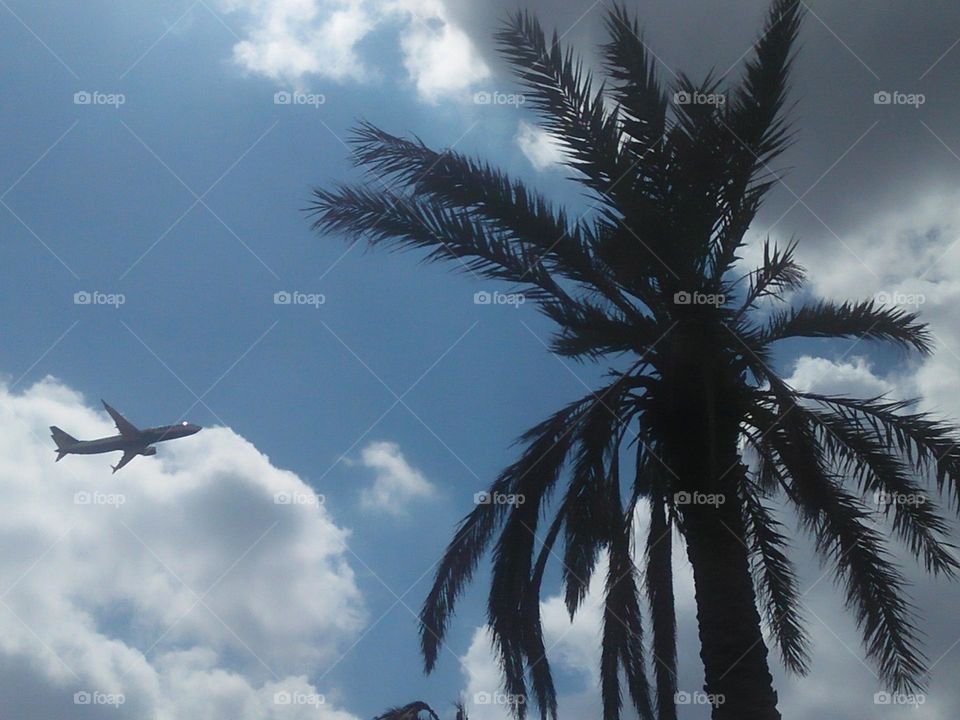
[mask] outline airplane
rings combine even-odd
[[[119,434],[82,442],[54,425],[50,427],[52,438],[57,446],[57,462],[68,454],[97,454],[121,450],[123,454],[117,465],[111,466],[114,474],[138,455],[149,456],[155,455],[157,451],[153,444],[158,442],[190,436],[200,431],[202,426],[184,421],[174,425],[162,426],[140,430],[107,403],[101,400],[106,410],[116,424]]]

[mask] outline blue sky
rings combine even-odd
[[[7,380],[3,397],[55,398],[89,424],[101,396],[139,424],[158,424],[182,418],[232,431],[214,441],[223,454],[244,438],[269,460],[269,476],[287,469],[325,499],[325,521],[349,532],[339,559],[351,568],[365,620],[344,628],[335,653],[283,672],[315,679],[337,661],[322,683],[343,713],[368,718],[390,705],[421,697],[441,705],[470,686],[454,656],[465,657],[483,620],[484,571],[462,605],[437,674],[423,679],[412,610],[419,610],[435,562],[472,498],[513,457],[512,439],[554,409],[594,388],[605,367],[570,365],[545,351],[549,327],[530,307],[476,305],[474,292],[502,289],[446,267],[422,266],[415,256],[350,249],[340,238],[314,236],[304,213],[311,187],[356,178],[343,140],[359,117],[400,134],[414,132],[432,145],[482,155],[581,212],[590,205],[554,164],[549,146],[524,152],[515,138],[534,117],[523,107],[475,104],[475,91],[514,92],[489,53],[489,40],[451,4],[301,3],[317,10],[315,35],[268,34],[269,27],[299,27],[294,2],[35,3],[1,2],[0,130],[8,140],[0,150],[0,309],[0,371]],[[785,375],[854,390],[890,387],[950,411],[956,329],[949,308],[957,294],[952,270],[955,205],[949,188],[951,136],[929,135],[909,118],[913,140],[928,147],[931,182],[920,194],[905,191],[920,170],[905,169],[905,182],[876,189],[902,203],[834,203],[837,188],[871,184],[888,155],[887,141],[906,120],[903,114],[880,117],[879,138],[858,149],[858,132],[844,132],[835,146],[808,138],[790,157],[802,188],[825,179],[800,205],[818,203],[815,220],[794,202],[800,192],[778,190],[763,221],[781,239],[797,231],[811,237],[803,259],[824,273],[812,292],[830,298],[899,290],[925,292],[947,350],[924,363],[873,352],[873,365],[857,360],[867,349],[807,342],[794,348],[807,364],[784,366]],[[431,489],[387,509],[361,501],[380,472],[400,484],[416,475]],[[141,652],[151,645],[128,628],[122,599],[105,605],[99,632]],[[590,676],[570,653],[558,664],[568,695],[589,694]],[[275,292],[322,293],[320,307],[274,304]],[[122,294],[122,306],[75,304],[77,292]],[[323,94],[317,106],[275,104],[275,92]],[[224,668],[245,668],[244,648],[227,642],[217,660]],[[801,70],[803,96],[820,98],[816,59]],[[856,65],[819,25],[810,22],[812,39]],[[228,504],[209,530],[238,529],[246,511],[231,516]],[[123,104],[77,104],[74,93],[115,94]],[[822,103],[804,112],[825,127],[836,128]],[[76,461],[91,478],[108,463],[96,458]],[[71,458],[36,478],[56,484]],[[338,51],[328,45],[359,27],[357,40]],[[742,37],[751,38],[760,3],[754,3]],[[940,132],[946,108],[922,117]],[[37,413],[37,428],[69,421]],[[344,24],[332,31],[322,24],[339,12]],[[41,672],[37,686],[60,686]],[[871,279],[856,262],[876,268]]]

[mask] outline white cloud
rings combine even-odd
[[[862,398],[872,398],[892,392],[895,386],[889,381],[874,374],[870,364],[865,358],[857,357],[848,362],[831,360],[818,357],[802,356],[796,360],[793,374],[785,381],[798,391],[832,395],[843,395]]]
[[[405,67],[410,77],[415,83],[420,97],[430,102],[435,102],[443,96],[454,95],[463,91],[491,74],[467,34],[452,22],[444,4],[439,0],[399,0],[396,4],[399,9],[409,14],[410,22],[401,39]]]
[[[5,520],[0,529],[0,577],[5,577],[0,615],[0,715],[25,719],[74,715],[74,692],[123,693],[126,702],[119,708],[88,706],[83,717],[234,720],[295,719],[351,720],[352,716],[332,705],[274,705],[275,692],[328,693],[336,688],[313,687],[303,673],[326,669],[360,632],[365,616],[362,599],[344,555],[347,532],[336,525],[313,491],[292,473],[276,468],[248,442],[227,428],[209,428],[194,437],[165,445],[155,458],[138,458],[116,475],[110,475],[107,456],[69,456],[56,464],[47,426],[54,423],[81,438],[113,434],[108,417],[88,407],[78,394],[49,377],[17,395],[0,386],[0,484]],[[275,494],[286,493],[303,504],[276,504]]]
[[[957,308],[960,304],[960,198],[954,190],[924,189],[843,237],[844,245],[831,243],[820,247],[800,246],[805,264],[813,269],[809,277],[817,294],[833,299],[870,298],[878,296],[884,300],[898,302],[904,310],[920,312],[921,321],[928,322],[935,348],[934,353],[921,361],[914,354],[898,384],[903,396],[920,396],[924,408],[960,422],[960,397],[955,390],[960,384],[960,326],[956,321]]]
[[[399,27],[399,44],[407,74],[423,100],[433,103],[443,96],[456,95],[491,73],[466,33],[452,21],[442,0],[412,0],[221,0],[224,11],[241,13],[246,19],[245,38],[233,46],[234,61],[250,72],[299,86],[310,76],[336,81],[366,81],[378,76],[379,70],[365,61],[357,45],[386,22]]]
[[[245,11],[250,21],[247,30],[248,37],[234,45],[234,60],[249,71],[274,79],[295,82],[304,76],[312,74],[336,81],[365,79],[370,75],[357,53],[355,46],[373,29],[375,22],[366,4],[360,0],[325,0],[321,3],[314,0],[228,0],[223,4],[226,11]]]
[[[562,145],[545,130],[521,120],[514,140],[524,154],[539,172],[562,163],[564,159],[564,151]]]
[[[434,486],[415,468],[408,463],[397,444],[390,442],[373,442],[366,446],[361,453],[362,465],[377,472],[372,485],[361,492],[361,504],[364,508],[396,515],[402,515],[410,502],[431,497],[435,491]]]

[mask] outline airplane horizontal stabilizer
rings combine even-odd
[[[79,442],[77,439],[59,428],[55,426],[50,426],[51,436],[57,446],[58,450],[62,450],[67,449]],[[62,455],[67,453],[60,453]]]

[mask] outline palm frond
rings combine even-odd
[[[440,647],[459,595],[472,576],[495,531],[502,521],[508,505],[494,500],[510,495],[515,496],[529,485],[535,485],[535,481],[552,484],[574,443],[577,422],[584,411],[597,401],[597,395],[590,395],[567,406],[524,434],[520,440],[526,445],[520,458],[501,473],[488,492],[488,502],[480,504],[462,520],[438,567],[433,584],[421,610],[420,623],[421,645],[427,671],[431,671],[436,663]]]
[[[796,241],[791,242],[782,252],[777,246],[771,246],[769,237],[764,243],[762,265],[748,275],[749,284],[743,304],[737,314],[739,316],[748,309],[754,307],[759,299],[769,296],[781,300],[785,291],[798,289],[802,285],[805,275],[804,269],[795,260]]]
[[[573,463],[570,481],[564,499],[566,516],[562,575],[567,609],[572,620],[588,591],[590,582],[599,554],[608,544],[611,519],[610,497],[613,490],[610,486],[611,478],[608,472],[608,462],[612,464],[624,422],[619,413],[622,398],[630,389],[629,383],[624,382],[586,413],[577,436],[578,448]]]
[[[581,181],[603,198],[617,195],[616,185],[629,171],[629,163],[621,150],[621,139],[616,117],[604,109],[603,90],[592,91],[592,78],[570,51],[562,48],[556,33],[549,44],[538,20],[527,12],[519,12],[510,16],[504,27],[496,35],[501,53],[513,67],[524,88],[531,94],[530,103],[541,116],[544,129],[553,134],[568,151],[571,165],[583,174]]]
[[[356,163],[379,175],[382,180],[396,182],[418,197],[429,198],[449,209],[458,210],[484,218],[516,241],[534,248],[546,266],[575,281],[610,290],[607,269],[594,257],[575,223],[570,222],[562,210],[558,211],[540,194],[492,167],[489,163],[477,161],[451,150],[440,152],[430,149],[418,139],[411,140],[394,136],[367,122],[361,122],[350,137]]]
[[[778,414],[771,413],[756,426],[765,435],[760,447],[777,462],[786,483],[785,488],[816,543],[818,553],[835,567],[835,571],[844,584],[848,606],[854,610],[857,623],[863,635],[867,656],[876,662],[882,679],[898,691],[910,691],[921,687],[921,678],[925,670],[924,657],[917,645],[917,631],[913,623],[914,608],[906,598],[905,582],[881,534],[871,527],[870,513],[856,498],[845,492],[835,478],[830,476],[824,453],[801,407],[786,393],[775,387],[778,394]],[[761,418],[764,414],[758,411],[754,417]]]
[[[936,511],[935,506],[911,476],[909,469],[898,455],[869,424],[861,424],[852,414],[810,409],[805,411],[808,418],[819,432],[818,439],[841,477],[849,477],[859,484],[863,493],[873,492],[877,503],[884,503],[884,513],[893,515],[893,528],[918,560],[923,563],[928,572],[954,577],[960,565],[951,552],[953,548],[945,538],[951,528]],[[892,502],[883,500],[888,495]]]
[[[801,0],[774,0],[760,38],[756,44],[753,56],[746,63],[743,83],[734,94],[726,120],[730,131],[743,146],[744,151],[743,164],[745,168],[768,163],[784,150],[789,141],[789,126],[783,115],[794,46],[804,14]]]
[[[662,495],[651,499],[650,506],[651,515],[646,545],[646,592],[650,609],[652,634],[652,659],[656,689],[657,720],[676,720],[677,665],[676,634],[676,615],[673,582],[672,551],[672,524],[666,513]]]
[[[644,164],[642,160],[660,140],[665,132],[667,101],[657,76],[654,59],[642,40],[639,26],[635,18],[631,19],[625,7],[616,4],[608,10],[605,21],[609,42],[602,47],[607,75],[613,80],[611,94],[624,112],[624,129],[634,143],[633,154],[640,160],[638,164],[644,167],[656,167],[656,163]]]
[[[658,323],[652,317],[636,314],[628,318],[615,310],[608,310],[583,299],[568,303],[542,302],[539,307],[542,312],[553,320],[559,329],[552,339],[551,350],[561,356],[582,359],[595,359],[611,354],[631,352],[643,357],[657,341],[661,333]]]
[[[947,493],[954,503],[956,511],[960,514],[960,428],[936,419],[930,413],[902,412],[916,403],[912,400],[894,401],[883,398],[857,399],[811,393],[797,393],[797,397],[818,402],[851,421],[864,421],[882,442],[894,448],[912,466],[922,474],[930,473],[936,480],[938,491]]]
[[[619,482],[616,478],[617,464],[614,458],[610,472],[614,475],[610,483],[611,492],[610,503],[616,511],[610,515],[609,532],[608,574],[604,592],[603,624],[601,642],[601,691],[604,720],[620,720],[622,701],[620,685],[620,668],[622,667],[633,704],[642,720],[654,720],[650,690],[645,670],[643,639],[642,615],[639,604],[636,570],[630,552],[632,520],[624,517],[619,496]]]
[[[557,718],[557,697],[543,636],[541,610],[541,590],[544,573],[562,526],[566,519],[567,507],[565,503],[559,510],[545,537],[522,601],[523,645],[528,672],[536,701],[542,717]]]
[[[760,600],[763,604],[766,622],[777,645],[785,667],[800,675],[806,675],[809,669],[809,639],[803,627],[803,620],[800,610],[800,599],[795,571],[787,553],[788,548],[787,539],[781,530],[783,526],[759,497],[759,489],[747,484],[742,489],[741,496],[743,501],[744,519],[750,545],[752,565]],[[767,464],[771,472],[777,472],[776,467]]]
[[[884,307],[872,301],[845,302],[822,301],[779,312],[774,315],[760,335],[760,341],[768,343],[787,338],[806,337],[817,337],[830,338],[853,337],[887,341],[915,349],[924,354],[929,354],[932,350],[926,325],[918,321],[918,315],[894,306]]]
[[[731,94],[721,124],[728,135],[724,144],[727,150],[730,181],[725,194],[728,204],[743,211],[741,221],[735,224],[736,231],[718,239],[714,262],[716,275],[721,276],[731,265],[741,244],[745,227],[753,218],[765,193],[780,179],[777,171],[770,169],[769,164],[784,151],[791,141],[791,131],[785,107],[793,49],[804,14],[800,0],[774,0],[760,38],[755,46],[753,55],[746,63],[742,84]]]
[[[529,293],[533,299],[549,298],[566,302],[567,295],[543,266],[539,257],[527,245],[517,243],[478,219],[443,207],[424,198],[396,198],[368,186],[342,186],[334,191],[314,189],[314,202],[308,211],[315,217],[314,230],[340,232],[356,240],[365,240],[374,246],[429,250],[427,261],[452,261],[461,269],[491,279],[507,281],[531,287]]]

